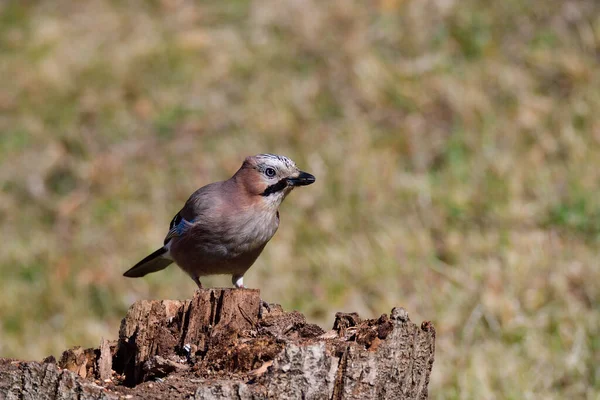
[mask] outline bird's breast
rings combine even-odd
[[[259,212],[232,213],[225,218],[211,218],[207,216],[199,220],[190,230],[187,234],[172,238],[170,248],[170,254],[179,266],[193,276],[200,276],[219,273],[242,273],[249,268],[260,254],[267,243],[273,237],[280,223],[276,212]]]
[[[246,212],[230,213],[226,216],[221,215],[214,218],[208,215],[201,218],[184,236],[172,238],[171,252],[178,264],[185,257],[193,257],[194,259],[217,260],[235,259],[239,257],[243,257],[248,253],[262,250],[278,229],[279,219],[276,212],[265,210],[247,210]]]
[[[236,248],[240,251],[250,251],[264,246],[273,236],[278,229],[279,221],[276,213],[270,212],[257,212],[248,217],[240,219],[239,223],[235,223],[234,234],[235,238],[234,242]]]

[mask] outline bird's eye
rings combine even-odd
[[[276,174],[276,173],[275,169],[268,167],[270,168],[266,168],[265,171],[266,176],[270,178],[274,177]]]

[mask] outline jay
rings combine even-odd
[[[309,185],[315,182],[315,176],[299,170],[294,162],[287,157],[271,154],[260,154],[255,156],[247,157],[238,171],[228,180],[209,184],[195,191],[171,221],[169,230],[164,240],[164,245],[124,273],[125,277],[142,277],[149,273],[162,270],[174,262],[194,280],[198,287],[202,288],[200,277],[216,274],[231,274],[234,287],[243,288],[243,278],[279,227],[279,215],[278,208],[287,195],[297,186]]]

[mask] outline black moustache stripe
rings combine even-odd
[[[271,194],[276,193],[281,191],[287,187],[287,179],[283,179],[272,185],[268,186],[262,194],[262,196],[268,196]]]

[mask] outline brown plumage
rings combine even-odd
[[[182,209],[173,219],[163,247],[141,261],[123,275],[130,277],[139,277],[165,268],[174,261],[201,287],[200,277],[215,274],[231,274],[235,287],[243,287],[243,275],[251,267],[279,226],[278,207],[294,187],[312,184],[315,180],[314,176],[299,170],[293,161],[285,157],[269,154],[261,154],[246,159],[239,170],[228,180],[209,184],[199,189],[191,195]]]

